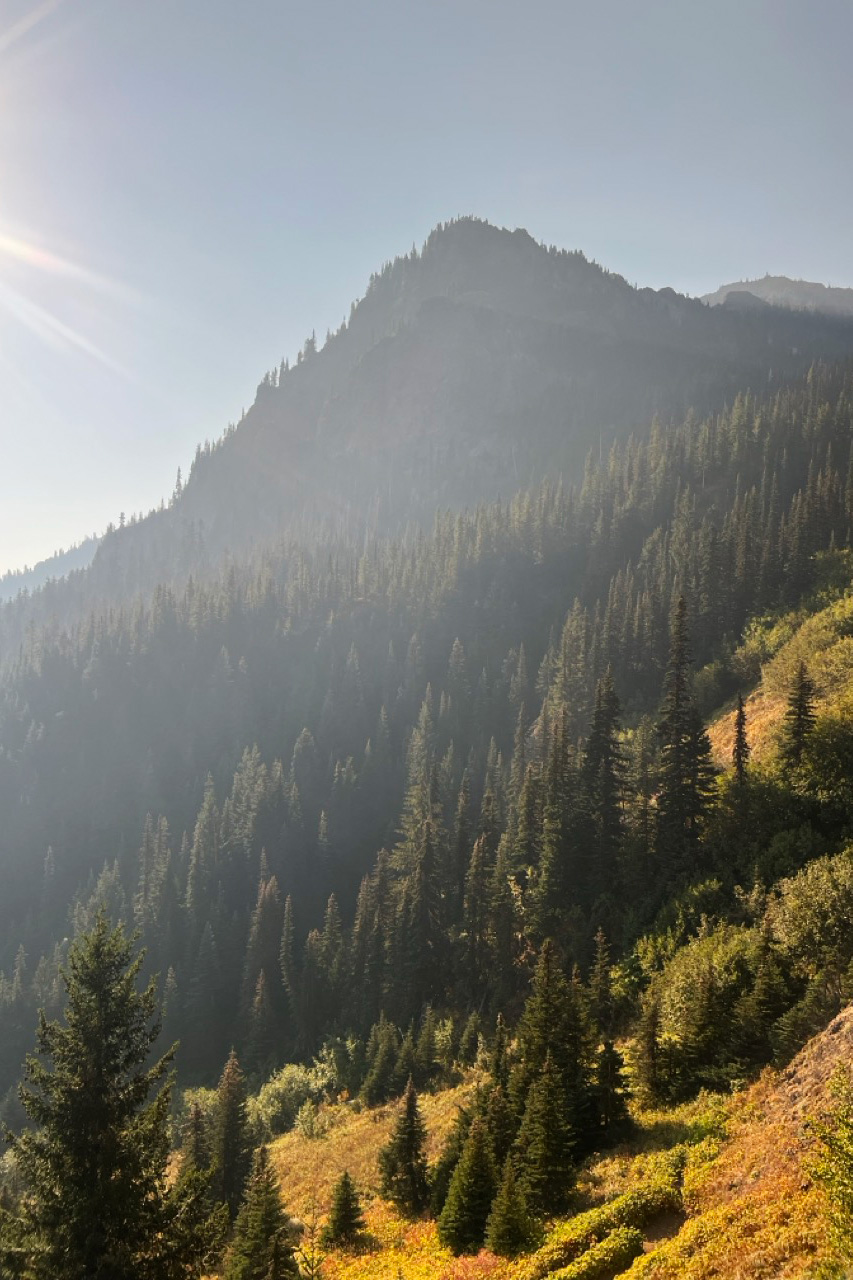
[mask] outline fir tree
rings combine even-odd
[[[593,1084],[593,1093],[600,1125],[605,1131],[612,1132],[627,1122],[629,1114],[627,1105],[629,1094],[625,1080],[623,1059],[610,1040],[605,1040],[599,1051],[596,1059]]]
[[[742,696],[739,692],[735,722],[734,741],[732,755],[734,773],[737,784],[742,787],[745,783],[750,751],[746,728],[746,712]]]
[[[549,1053],[540,1072],[531,1087],[516,1143],[521,1182],[531,1209],[538,1215],[548,1216],[564,1209],[574,1180],[573,1153],[573,1136],[569,1127],[567,1100],[559,1073]]]
[[[506,1090],[509,1080],[509,1068],[508,1037],[503,1014],[499,1013],[496,1020],[495,1034],[492,1043],[489,1062],[489,1069],[493,1082]]]
[[[516,1176],[513,1157],[507,1156],[496,1196],[492,1205],[486,1229],[485,1244],[490,1251],[500,1256],[513,1258],[534,1248],[537,1236],[536,1222],[529,1213],[525,1193]]]
[[[244,1198],[235,1223],[233,1240],[224,1274],[224,1280],[286,1280],[299,1274],[291,1243],[288,1238],[286,1217],[283,1208],[278,1184],[265,1146],[261,1146],[255,1154]]]
[[[440,1155],[430,1174],[430,1213],[434,1218],[438,1218],[444,1206],[452,1177],[468,1136],[473,1117],[471,1110],[460,1106],[449,1134],[446,1139]]]
[[[366,1225],[355,1184],[349,1172],[344,1171],[334,1188],[329,1220],[322,1234],[322,1243],[326,1246],[351,1246],[357,1242],[365,1230]]]
[[[459,1045],[459,1061],[464,1066],[470,1066],[475,1063],[479,1049],[482,1033],[482,1020],[476,1011],[470,1014],[463,1029]]]
[[[152,1063],[149,1055],[158,1035],[155,981],[138,990],[143,955],[133,956],[133,943],[119,926],[113,930],[102,910],[92,930],[74,941],[63,977],[68,997],[64,1023],[50,1022],[41,1014],[37,1036],[38,1056],[28,1057],[21,1101],[34,1127],[10,1141],[25,1191],[20,1203],[20,1216],[7,1225],[0,1252],[5,1255],[4,1274],[23,1274],[35,1280],[167,1280],[174,1276],[199,1276],[212,1261],[221,1241],[221,1225],[206,1205],[204,1179],[198,1174],[168,1184],[170,1086],[167,1078],[174,1050]]]
[[[795,768],[800,765],[805,745],[814,727],[815,721],[815,686],[809,675],[805,662],[800,660],[789,694],[788,705],[785,715],[785,724],[783,750],[786,761]]]
[[[613,998],[611,978],[610,952],[605,933],[600,927],[595,936],[595,957],[589,979],[589,1005],[591,1017],[599,1037],[605,1038],[612,1032],[613,1012]]]
[[[619,703],[613,683],[612,674],[609,668],[597,685],[592,723],[582,765],[582,777],[591,818],[593,862],[589,870],[591,901],[603,893],[612,892],[616,880],[624,832],[623,802],[626,783],[626,765],[619,739]]]
[[[690,657],[686,602],[682,595],[677,603],[673,621],[669,662],[665,682],[665,695],[658,729],[661,745],[660,786],[658,801],[657,843],[662,873],[667,875],[689,873],[693,868],[713,777],[710,742],[690,690]]]
[[[218,1114],[214,1148],[214,1166],[216,1170],[218,1196],[228,1207],[232,1222],[236,1217],[241,1203],[250,1162],[245,1080],[236,1055],[232,1048],[218,1085]]]
[[[445,1203],[438,1221],[439,1239],[456,1254],[477,1252],[483,1244],[490,1208],[496,1192],[496,1175],[490,1139],[483,1117],[476,1116],[473,1120],[462,1152],[453,1174]]]
[[[415,1218],[423,1212],[429,1201],[429,1190],[425,1149],[426,1131],[421,1115],[414,1084],[410,1077],[406,1088],[402,1108],[389,1142],[381,1151],[379,1157],[382,1194],[393,1202],[402,1213]]]

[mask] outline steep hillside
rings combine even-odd
[[[753,757],[757,763],[771,758],[778,747],[787,705],[787,694],[799,663],[805,663],[815,691],[815,708],[822,732],[831,733],[834,722],[848,720],[853,706],[853,557],[848,550],[820,556],[818,572],[823,581],[816,594],[796,609],[752,621],[741,644],[726,662],[728,680],[739,685],[745,694]],[[735,709],[730,708],[712,721],[709,730],[716,760],[720,767],[727,767],[731,760],[735,727]]]
[[[729,307],[748,306],[750,298],[755,305],[766,304],[795,310],[816,312],[831,316],[848,317],[853,316],[853,289],[829,286],[820,283],[793,279],[783,276],[766,275],[759,279],[741,281],[723,285],[717,290],[704,296],[701,300],[713,306],[725,305]]]
[[[805,1277],[830,1255],[825,1194],[811,1177],[816,1145],[808,1124],[832,1109],[831,1080],[853,1057],[853,1007],[846,1008],[781,1071],[767,1071],[756,1084],[730,1098],[705,1095],[696,1102],[664,1110],[635,1109],[636,1128],[629,1141],[604,1155],[592,1155],[580,1170],[573,1215],[552,1223],[540,1251],[512,1262],[483,1251],[476,1257],[457,1260],[438,1243],[433,1222],[406,1222],[378,1194],[378,1153],[388,1137],[396,1106],[354,1111],[347,1104],[324,1108],[317,1138],[292,1131],[272,1148],[286,1207],[299,1218],[315,1207],[322,1220],[328,1212],[332,1185],[344,1169],[351,1171],[365,1199],[369,1236],[356,1251],[332,1250],[326,1273],[337,1280],[369,1280],[399,1273],[412,1278],[428,1272],[437,1278],[503,1276],[518,1280],[544,1280],[547,1275],[563,1276],[562,1267],[588,1258],[585,1280],[624,1276],[639,1280],[709,1280],[713,1277]],[[459,1104],[471,1099],[474,1082],[423,1099],[431,1160],[436,1159]],[[596,1268],[592,1262],[596,1239],[606,1240],[619,1221],[640,1232],[642,1244],[636,1261]],[[642,1209],[644,1198],[655,1186],[659,1208]]]
[[[55,590],[30,608],[27,617],[73,616],[97,606],[108,607],[159,584],[207,576],[219,568],[226,550],[239,555],[279,534],[387,532],[413,520],[429,525],[439,507],[457,508],[515,492],[547,476],[579,477],[589,448],[599,453],[614,439],[646,428],[656,414],[664,421],[718,410],[741,391],[775,389],[819,359],[839,359],[853,352],[853,322],[769,308],[757,315],[706,306],[670,290],[637,289],[577,253],[545,247],[520,230],[511,232],[471,218],[437,227],[422,247],[378,272],[346,322],[322,343],[310,338],[296,365],[266,374],[248,414],[216,443],[199,449],[190,474],[168,506],[105,536],[90,571],[67,591]]]

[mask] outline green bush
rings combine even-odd
[[[611,1275],[622,1271],[643,1252],[644,1237],[642,1231],[631,1227],[620,1227],[595,1244],[577,1260],[553,1273],[551,1280],[594,1280],[606,1274]]]
[[[639,1229],[663,1212],[681,1210],[680,1184],[687,1153],[686,1148],[679,1146],[660,1158],[653,1174],[643,1185],[618,1197],[604,1205],[580,1214],[554,1228],[543,1245],[518,1274],[518,1280],[541,1280],[555,1271],[562,1277],[569,1276],[568,1265],[586,1256],[587,1252],[620,1231]],[[577,1272],[579,1277],[598,1273]]]
[[[313,1070],[298,1064],[288,1064],[270,1078],[257,1094],[248,1100],[249,1119],[253,1129],[261,1135],[261,1140],[268,1140],[291,1129],[300,1110],[306,1101],[316,1099],[320,1094],[321,1088]]]

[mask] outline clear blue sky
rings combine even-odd
[[[336,325],[380,262],[420,242],[438,220],[469,212],[586,253],[635,282],[701,293],[731,278],[777,272],[853,285],[853,81],[853,7],[845,0],[673,0],[550,0],[241,0],[0,0],[0,570],[36,559],[119,516],[157,504],[202,438],[215,436],[249,404],[261,374],[284,354],[294,355],[307,333]]]

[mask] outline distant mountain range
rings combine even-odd
[[[702,300],[712,306],[723,305],[740,308],[765,304],[797,310],[815,312],[830,316],[853,317],[853,288],[832,287],[819,283],[793,279],[783,276],[766,275],[760,279],[741,281],[723,285],[715,292],[705,295]]]
[[[60,579],[75,571],[87,568],[95,555],[99,541],[98,537],[92,536],[84,539],[78,544],[67,550],[62,550],[30,567],[15,571],[8,572],[0,577],[0,603],[11,600],[23,592],[32,592],[51,580]]]

